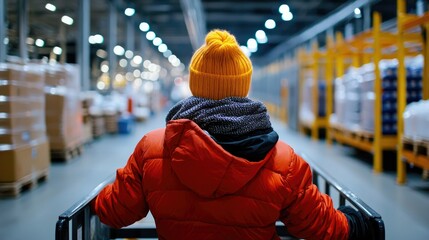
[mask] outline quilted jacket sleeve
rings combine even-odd
[[[142,160],[143,156],[142,152],[138,144],[134,152],[130,157],[125,167],[117,170],[115,181],[103,189],[92,203],[92,207],[95,212],[103,223],[115,228],[119,228],[130,225],[146,216],[148,212],[148,206],[143,193],[142,180]]]
[[[293,158],[289,174],[287,175],[286,179],[292,190],[293,197],[290,198],[282,211],[280,220],[284,223],[289,233],[299,238],[308,239],[334,239],[338,240],[343,239],[347,239],[349,230],[347,219],[343,213],[334,208],[331,198],[327,194],[322,194],[312,182],[312,174],[309,165],[300,157],[293,153]]]

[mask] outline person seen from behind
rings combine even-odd
[[[362,215],[350,207],[343,207],[339,210],[335,209],[329,196],[321,193],[312,182],[312,174],[308,163],[295,153],[291,147],[279,139],[278,134],[273,130],[266,107],[260,102],[249,99],[248,95],[251,83],[252,63],[240,48],[234,36],[224,30],[213,30],[207,34],[204,44],[193,55],[189,69],[190,74],[189,81],[192,96],[181,101],[171,108],[166,117],[166,126],[148,133],[140,140],[124,168],[118,169],[115,181],[104,188],[92,203],[93,210],[103,223],[115,228],[121,228],[144,218],[150,211],[155,220],[157,232],[160,239],[278,239],[275,223],[279,220],[283,222],[288,232],[296,237],[306,239],[368,239],[368,230]]]

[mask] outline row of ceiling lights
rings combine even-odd
[[[181,62],[179,58],[172,54],[171,50],[169,50],[167,45],[163,42],[161,38],[156,36],[156,33],[153,31],[149,31],[151,26],[146,22],[142,22],[139,24],[139,28],[142,32],[146,32],[146,36],[147,40],[152,41],[153,45],[158,48],[158,51],[163,54],[164,57],[167,58],[170,63],[175,67],[180,66]],[[104,42],[104,38],[101,34],[96,34],[90,36],[88,40],[90,44],[101,44]],[[133,52],[129,50],[125,51],[123,47],[119,45],[114,47],[114,53],[119,56],[126,54],[124,53],[129,53],[133,54]],[[71,17],[65,15],[60,19],[63,23],[68,25],[72,25],[74,21]],[[135,9],[131,8],[127,8],[124,10],[124,14],[129,17],[132,17],[135,13]],[[56,6],[48,2],[45,6],[46,9],[50,11],[56,11]],[[36,46],[40,47],[44,47],[44,41],[41,39],[36,39]],[[62,49],[56,46],[53,50],[54,54],[61,55]]]
[[[146,22],[142,22],[139,24],[139,28],[141,31],[146,33],[146,38],[148,41],[152,41],[153,45],[157,48],[159,52],[163,54],[164,57],[168,59],[168,60],[174,67],[178,67],[181,63],[180,59],[176,56],[172,54],[171,50],[169,50],[167,45],[164,43],[160,37],[157,37],[155,32],[150,30],[150,25]],[[124,10],[124,14],[129,17],[132,17],[135,13],[135,9],[129,7]]]
[[[258,50],[258,44],[264,44],[268,42],[268,39],[266,34],[265,31],[260,29],[261,30],[257,30],[255,34],[255,38],[249,38],[247,41],[247,45],[245,46],[241,46],[242,50],[249,56]],[[286,4],[282,4],[279,8],[279,12],[283,21],[291,21],[293,18],[293,14],[290,10],[290,7]],[[276,26],[276,22],[272,19],[267,19],[264,24],[265,28],[270,30],[275,28]]]
[[[266,34],[264,30],[257,30],[255,34],[255,38],[249,38],[246,46],[241,46],[241,49],[249,56],[258,50],[258,44],[264,44],[268,42],[268,39]],[[289,21],[293,20],[293,14],[290,10],[290,8],[287,4],[284,4],[280,5],[278,10],[281,15],[282,20],[285,21]],[[276,26],[276,22],[272,19],[267,19],[264,25],[266,29],[274,29]],[[355,18],[361,18],[361,11],[358,7],[354,9],[354,14]]]

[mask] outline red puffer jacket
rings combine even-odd
[[[256,162],[250,162],[242,158],[236,157],[227,152],[193,122],[189,120],[175,120],[169,122],[166,128],[150,132],[140,141],[125,167],[118,170],[115,182],[104,189],[94,201],[93,208],[103,222],[113,227],[120,228],[131,224],[146,216],[149,210],[154,216],[159,239],[279,239],[276,233],[275,224],[276,220],[281,220],[291,234],[304,239],[347,239],[349,230],[346,215],[334,209],[330,196],[321,194],[313,183],[309,165],[295,154],[287,144],[279,141],[263,160]]]

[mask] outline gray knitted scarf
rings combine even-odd
[[[230,97],[219,100],[214,100],[196,97],[190,97],[179,102],[170,110],[166,117],[166,121],[178,119],[189,119],[194,121],[201,128],[219,140],[233,140],[242,139],[251,136],[269,133],[273,131],[267,111],[266,107],[260,102],[251,100],[248,98]]]

